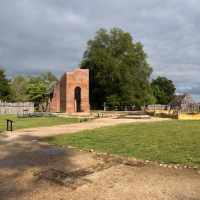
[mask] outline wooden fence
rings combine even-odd
[[[0,114],[23,114],[24,112],[29,113],[35,112],[34,111],[34,103],[30,102],[19,102],[15,103],[1,102],[0,100]]]
[[[146,108],[149,110],[155,111],[156,110],[169,110],[170,107],[167,105],[153,104],[155,105],[148,105]]]

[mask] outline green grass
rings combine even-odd
[[[7,130],[6,129],[6,119],[9,119],[14,121],[14,122],[13,126],[14,130],[25,128],[42,127],[47,126],[51,126],[65,124],[78,122],[80,121],[76,118],[70,118],[53,116],[49,117],[39,117],[23,118],[19,118],[15,115],[0,115],[0,132]]]
[[[167,163],[174,163],[185,164],[194,166],[200,166],[200,121],[177,121],[170,121],[150,123],[138,123],[114,126],[84,131],[77,134],[59,136],[46,139],[50,143],[60,145],[70,145],[84,149],[93,149],[97,151],[104,152],[121,155],[129,156],[133,156],[137,158],[155,161],[155,160]]]

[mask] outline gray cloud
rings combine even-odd
[[[166,76],[172,79],[176,84],[178,92],[190,92],[196,95],[200,95],[199,85],[200,87],[199,72],[200,60],[199,56],[200,48],[200,29],[199,24],[200,2],[197,0],[184,1],[180,0],[171,0],[167,1],[155,0],[123,0],[94,0],[96,1],[86,0],[82,1],[78,0],[21,0],[17,1],[9,0],[0,0],[0,65],[4,66],[9,75],[13,75],[19,73],[31,74],[32,73],[36,74],[42,71],[50,70],[59,75],[65,71],[69,70],[78,66],[86,47],[86,43],[95,33],[100,27],[110,28],[114,26],[120,27],[131,33],[134,39],[143,43],[146,51],[149,56],[149,61],[154,69],[153,77],[160,75]]]

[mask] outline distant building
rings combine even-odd
[[[199,112],[199,104],[194,101],[191,95],[187,94],[182,94],[184,95],[176,95],[172,101],[171,101],[169,105],[170,105],[170,109],[177,110],[183,112]]]
[[[89,70],[87,69],[77,69],[71,72],[67,72],[62,76],[60,80],[55,86],[51,94],[50,103],[50,112],[61,112],[66,113],[85,112],[89,112]]]

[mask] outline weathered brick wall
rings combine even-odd
[[[67,74],[67,112],[71,113],[76,112],[75,102],[74,98],[75,93],[75,89],[76,87],[80,87],[81,89],[81,111],[84,112],[89,112],[89,70],[87,69],[78,69],[70,73],[69,71]]]
[[[66,88],[66,74],[65,74],[61,77],[60,84],[60,112],[66,112],[66,97],[67,93]]]
[[[87,69],[77,69],[72,72],[68,72],[64,74],[61,78],[59,83],[55,86],[52,99],[51,98],[50,105],[50,111],[53,112],[63,112],[72,113],[76,112],[75,91],[76,86],[81,88],[81,112],[88,112],[90,111],[89,100],[89,70]]]
[[[53,94],[51,95],[53,95],[51,99],[50,106],[50,111],[53,112],[60,112],[60,82],[58,82],[55,86],[53,90]]]

